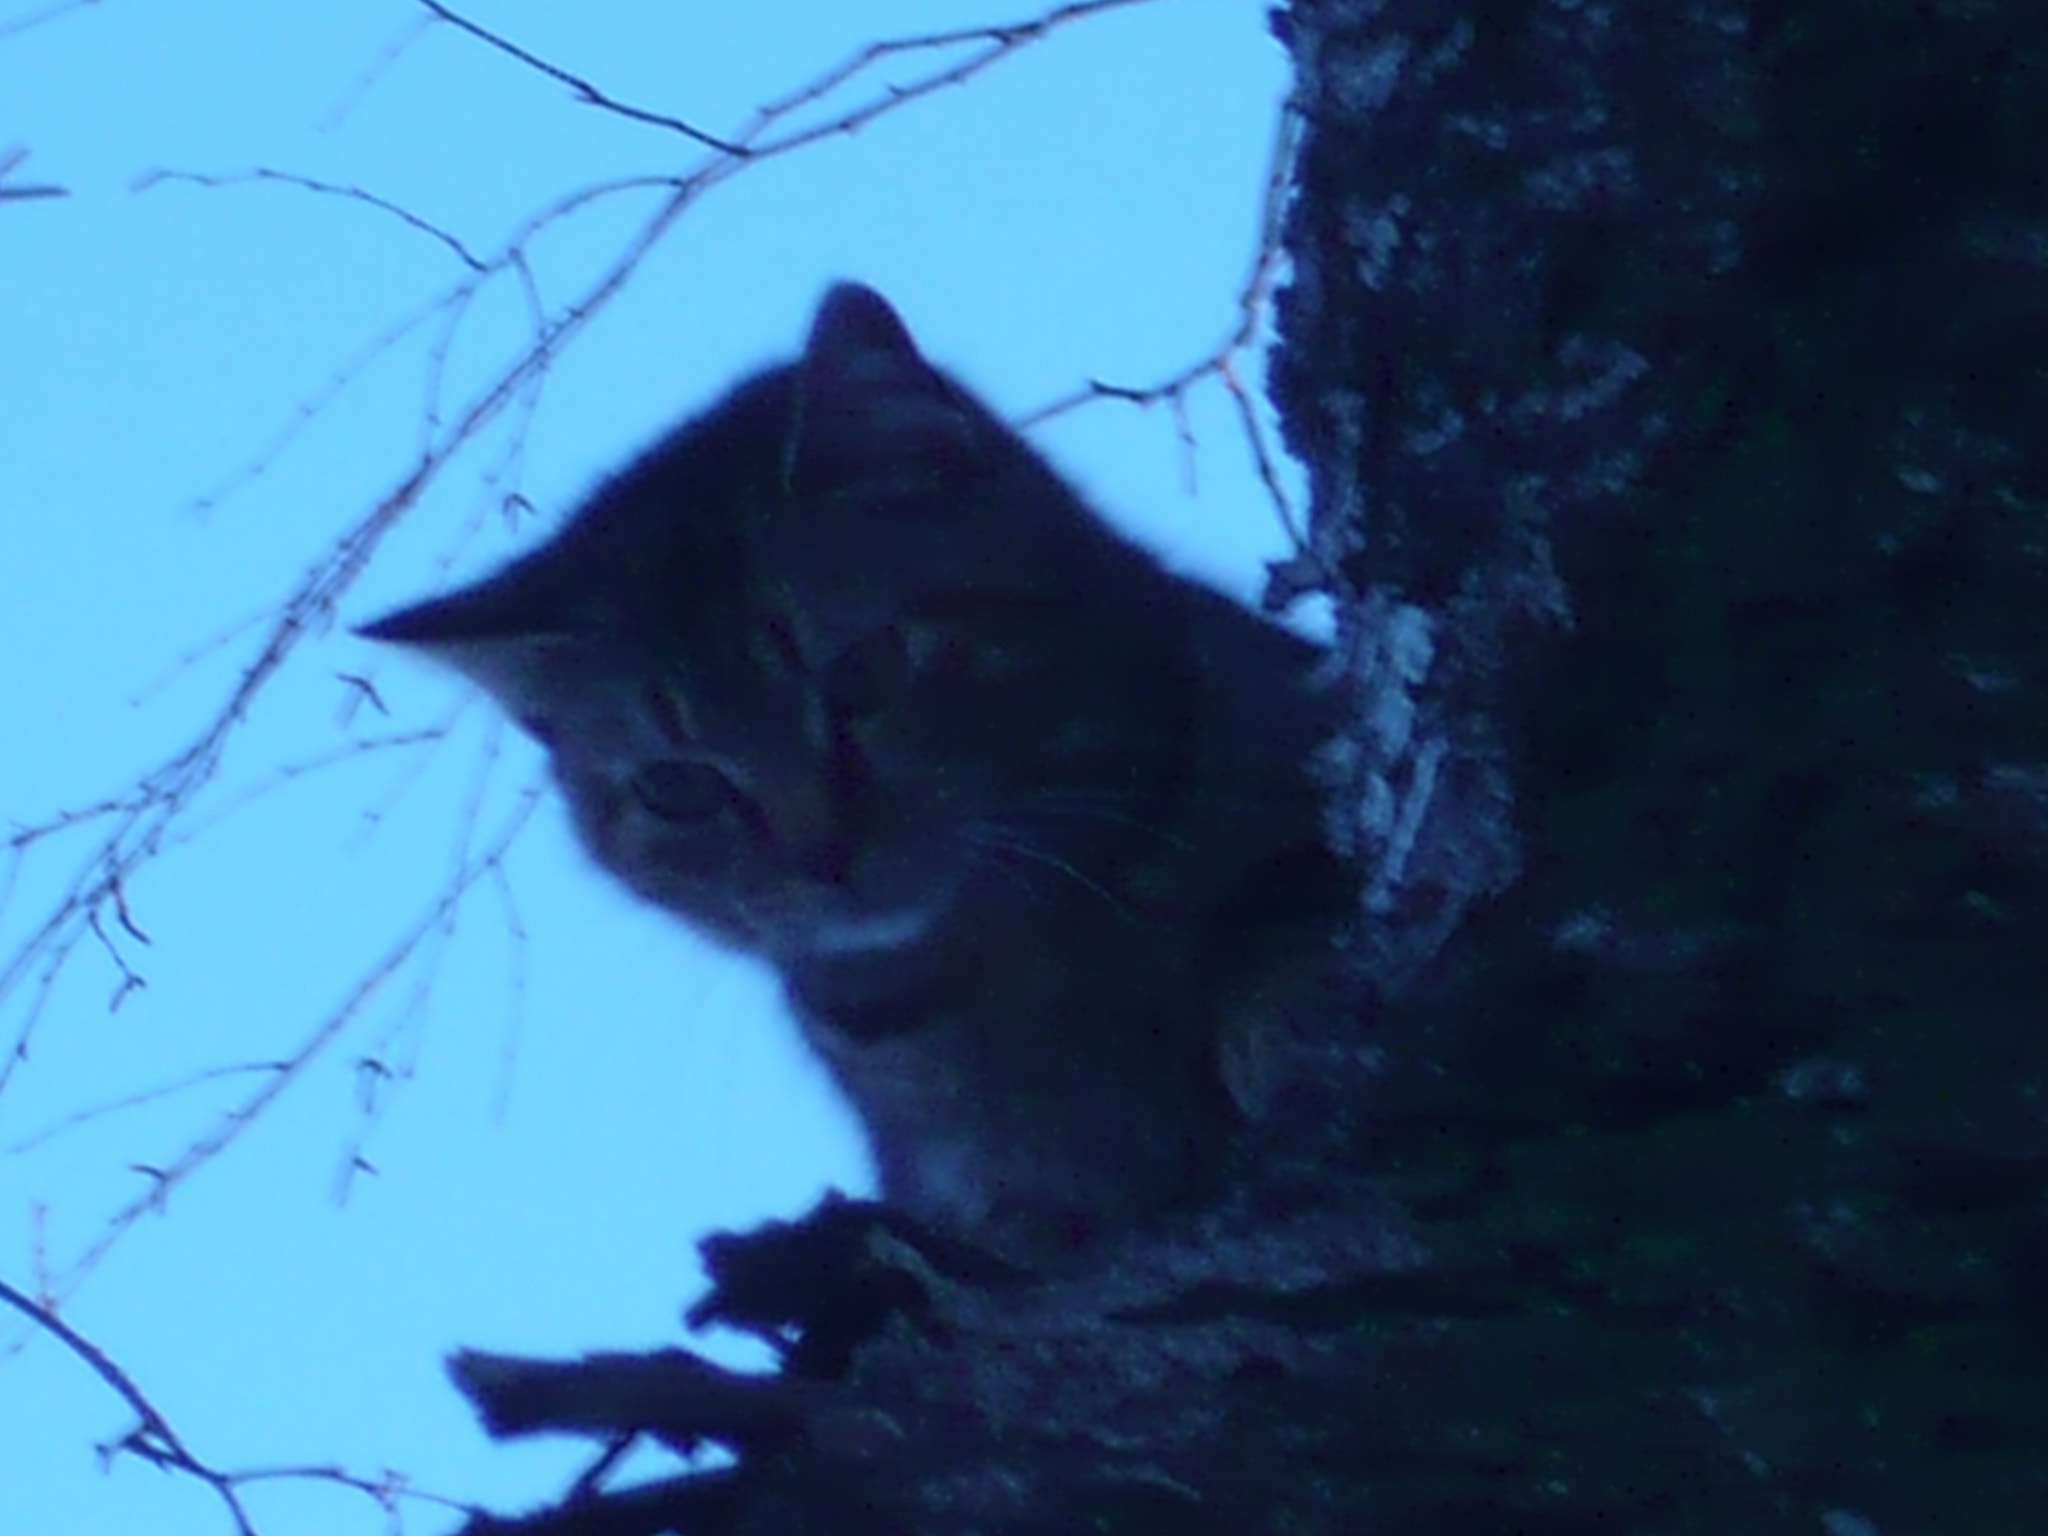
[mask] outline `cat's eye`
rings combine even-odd
[[[641,768],[630,781],[630,789],[638,801],[651,813],[662,820],[680,823],[701,822],[720,814],[733,803],[733,790],[725,776],[709,764],[671,761],[649,764]]]
[[[854,643],[833,660],[822,683],[826,704],[837,713],[852,716],[869,715],[894,703],[908,688],[912,671],[910,651],[903,630],[892,624]]]

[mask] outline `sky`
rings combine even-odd
[[[83,937],[49,981],[33,936],[95,860],[113,821],[84,815],[0,858],[0,984],[0,1051],[27,1040],[0,1088],[0,1281],[61,1300],[62,1317],[119,1363],[200,1458],[221,1469],[327,1466],[506,1509],[558,1492],[584,1453],[563,1443],[492,1447],[444,1383],[439,1360],[459,1345],[546,1354],[677,1343],[702,1232],[800,1212],[825,1186],[866,1187],[858,1133],[794,1041],[771,978],[611,888],[576,849],[530,749],[457,681],[351,638],[345,626],[478,573],[545,534],[595,480],[744,372],[792,352],[828,283],[858,277],[891,297],[928,353],[1016,417],[1098,379],[1139,386],[1178,373],[1230,330],[1251,256],[1286,67],[1252,0],[1150,0],[1079,21],[969,81],[719,182],[672,225],[524,399],[453,460],[229,733],[217,776],[123,888],[129,921]],[[184,749],[231,696],[307,566],[380,503],[530,338],[533,306],[559,316],[635,241],[663,194],[579,190],[700,169],[710,153],[669,128],[612,114],[404,0],[0,1],[0,163],[26,149],[0,187],[59,186],[68,196],[0,201],[0,817],[13,835],[124,795]],[[594,8],[482,0],[462,13],[621,101],[728,136],[871,41],[1032,17],[1033,0],[617,0]],[[1215,383],[1188,397],[1188,447],[1172,412],[1099,401],[1031,434],[1117,523],[1187,571],[1249,599],[1286,538]],[[0,1530],[211,1535],[234,1527],[209,1489],[94,1450],[134,1427],[130,1409],[71,1353],[0,1312]],[[312,1536],[387,1530],[386,1515],[359,1491],[292,1477],[244,1488],[258,1529]],[[399,967],[380,964],[448,888],[451,870],[531,804],[501,870]],[[332,1039],[268,1106],[138,1220],[116,1218],[210,1140],[327,1024]],[[458,312],[377,343],[465,280],[539,211],[573,202]],[[814,122],[965,56],[909,50],[810,110]],[[444,1531],[457,1516],[405,1501],[404,1531]]]

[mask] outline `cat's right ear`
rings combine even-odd
[[[525,567],[516,565],[476,584],[396,611],[354,630],[362,638],[406,646],[458,671],[491,693],[514,718],[526,722],[537,713],[544,655],[560,639]]]
[[[354,632],[365,638],[432,651],[455,645],[526,637],[548,627],[546,608],[526,562],[520,562],[483,580],[399,610],[357,628]]]

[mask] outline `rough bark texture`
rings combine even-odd
[[[1337,595],[1357,725],[1330,761],[1333,834],[1362,870],[1357,1008],[1298,1056],[1329,1124],[1313,1167],[1249,1164],[1227,1202],[1104,1249],[1082,1273],[1030,1280],[930,1246],[864,1207],[711,1245],[720,1291],[699,1314],[755,1328],[787,1349],[779,1376],[733,1379],[678,1352],[551,1366],[464,1356],[456,1374],[502,1432],[552,1425],[727,1446],[733,1467],[473,1529],[580,1532],[1682,1533],[1841,1536],[2048,1532],[2048,319],[2048,11],[2020,3],[1302,0],[1280,17],[1306,122],[1275,389],[1315,493],[1307,576]]]

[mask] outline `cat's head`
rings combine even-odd
[[[1165,627],[1137,611],[1178,600],[1145,559],[1106,531],[1021,441],[957,384],[925,361],[889,305],[867,289],[842,284],[825,297],[800,357],[744,383],[601,488],[553,539],[482,582],[386,617],[362,633],[423,649],[480,682],[548,750],[583,839],[601,862],[637,890],[733,944],[781,962],[894,948],[932,929],[965,879],[992,870],[1028,903],[1034,891],[1096,880],[1095,869],[1146,837],[1147,799],[1175,771],[1188,708]]]

